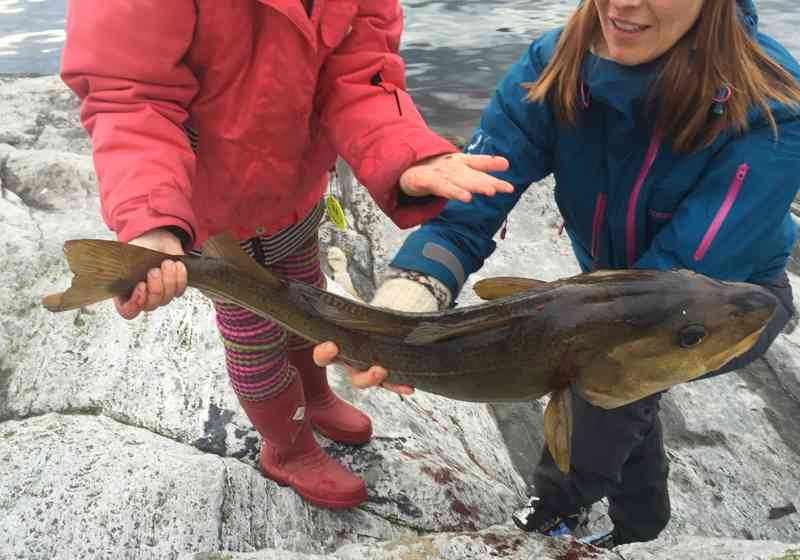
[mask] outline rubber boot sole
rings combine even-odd
[[[267,478],[273,481],[282,487],[290,487],[306,501],[316,506],[328,509],[340,510],[354,508],[365,502],[368,498],[368,494],[366,488],[362,486],[362,492],[354,498],[338,500],[316,496],[291,484],[288,478],[266,471],[262,465],[260,471]]]

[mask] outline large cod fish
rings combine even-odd
[[[271,319],[312,342],[334,341],[339,348],[339,357],[360,370],[378,363],[390,372],[387,380],[458,400],[479,402],[532,400],[551,393],[545,413],[545,440],[560,470],[569,470],[572,423],[570,385],[590,403],[610,410],[712,371],[751,348],[776,309],[777,300],[768,290],[753,284],[720,282],[690,271],[663,272],[642,270],[599,271],[548,283],[518,278],[494,278],[476,283],[475,290],[487,303],[433,313],[403,313],[364,305],[300,282],[282,279],[253,261],[230,236],[220,235],[206,241],[203,256],[172,256],[128,244],[105,240],[70,240],[63,247],[74,276],[69,290],[44,297],[42,304],[52,312],[74,309],[117,296],[127,296],[146,273],[166,259],[182,260],[188,271],[188,284],[212,297],[223,298]]]

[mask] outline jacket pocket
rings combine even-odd
[[[327,0],[320,25],[322,41],[327,47],[334,48],[339,46],[350,32],[352,23],[357,10],[357,5],[353,2],[345,0]]]
[[[651,244],[654,237],[659,233],[661,229],[671,221],[673,216],[673,212],[669,211],[658,210],[650,207],[647,211],[646,230],[646,237],[647,247]]]
[[[664,212],[652,209],[651,208],[648,212],[651,219],[658,221],[667,221],[671,219],[673,215],[672,212]]]
[[[734,176],[724,199],[713,220],[707,229],[703,238],[696,250],[694,256],[694,261],[698,262],[704,259],[715,238],[722,226],[738,196],[749,170],[748,164],[742,163],[738,168]]]

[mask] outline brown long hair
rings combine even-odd
[[[685,152],[709,146],[722,131],[731,130],[741,133],[749,128],[747,113],[749,107],[756,106],[762,110],[777,138],[777,125],[768,104],[769,98],[796,108],[800,107],[800,87],[792,75],[767,56],[740,21],[735,0],[706,0],[695,24],[664,56],[660,72],[652,87],[648,105],[656,114],[655,128],[671,140],[676,151]],[[577,123],[577,102],[581,67],[585,54],[601,32],[598,12],[593,0],[584,0],[565,26],[553,57],[537,81],[523,85],[528,89],[528,101],[548,101],[561,122],[573,126]],[[716,94],[727,85],[731,86],[732,94],[724,105],[724,114],[712,116],[711,109]]]

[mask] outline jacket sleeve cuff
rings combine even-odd
[[[453,301],[457,297],[466,281],[467,277],[475,268],[464,262],[462,253],[453,245],[441,237],[434,239],[426,235],[421,235],[419,229],[406,239],[403,245],[389,265],[390,267],[418,272],[435,279],[445,285]]]
[[[187,252],[192,248],[193,242],[191,235],[183,228],[179,226],[173,225],[169,225],[164,228],[178,238],[184,251]]]
[[[175,234],[180,240],[184,250],[189,251],[193,246],[197,238],[196,219],[189,203],[184,194],[176,189],[158,188],[151,190],[146,200],[128,200],[113,211],[108,222],[109,227],[116,232],[119,241],[127,242],[157,228],[177,228],[184,234]]]
[[[356,174],[360,181],[366,186],[381,209],[399,228],[406,229],[419,225],[436,216],[444,207],[447,200],[436,196],[412,197],[404,194],[399,187],[400,176],[411,166],[429,158],[458,151],[451,143],[426,130],[407,140],[382,151],[385,157],[377,158],[367,157],[361,164]]]

